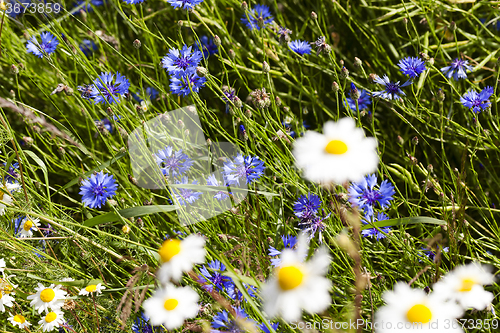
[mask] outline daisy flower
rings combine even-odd
[[[49,308],[52,310],[57,310],[61,308],[64,303],[65,297],[67,293],[66,291],[62,290],[60,285],[51,284],[50,286],[46,288],[40,283],[38,283],[38,287],[34,289],[37,291],[36,294],[28,296],[27,299],[31,301],[30,305],[35,307],[39,314],[45,310],[47,314]]]
[[[7,206],[12,204],[13,200],[10,194],[20,188],[19,184],[10,183],[6,183],[4,186],[0,186],[0,216],[4,215],[5,213],[5,209]]]
[[[439,296],[434,293],[427,295],[422,289],[413,289],[403,282],[399,282],[394,287],[394,291],[387,291],[383,293],[382,297],[387,304],[379,309],[375,314],[374,326],[377,333],[398,332],[396,333],[415,332],[429,333],[436,332],[463,332],[460,324],[452,325],[456,318],[462,315],[463,311],[458,305],[444,302]]]
[[[386,88],[382,91],[376,92],[371,93],[375,97],[380,97],[387,100],[395,99],[401,99],[400,95],[406,96],[404,92],[400,89],[413,83],[410,79],[403,84],[401,86],[399,81],[395,82],[390,81],[387,75],[384,75],[381,79],[378,75],[374,80],[374,82],[378,83],[384,86]]]
[[[241,22],[245,24],[247,28],[251,30],[255,29],[260,30],[261,28],[258,23],[259,19],[261,19],[263,23],[263,28],[267,24],[271,23],[273,21],[273,17],[268,6],[264,5],[255,5],[248,14],[248,20],[246,13],[242,19],[241,17]]]
[[[304,136],[296,140],[293,150],[296,166],[304,170],[304,177],[311,181],[321,183],[332,183],[342,184],[348,181],[360,181],[368,173],[376,171],[378,165],[379,159],[377,151],[377,141],[373,138],[366,138],[362,129],[356,128],[355,121],[351,118],[343,118],[336,122],[330,121],[324,124],[323,130],[324,134],[312,131],[307,131]]]
[[[181,50],[175,49],[170,49],[168,54],[161,60],[161,66],[167,70],[170,75],[185,75],[194,73],[196,70],[196,68],[203,57],[202,53],[198,49],[192,50],[192,46],[188,47],[185,44]]]
[[[158,277],[161,282],[165,284],[171,279],[175,281],[179,281],[183,272],[187,272],[191,270],[194,264],[200,264],[204,262],[206,251],[204,247],[205,245],[205,239],[201,236],[192,234],[182,240],[174,239],[169,239],[164,242],[158,251],[160,258],[162,264],[158,272]]]
[[[406,75],[413,79],[419,76],[422,72],[426,70],[425,62],[419,58],[417,57],[408,57],[401,59],[398,64],[398,68],[399,67],[401,72]]]
[[[15,327],[17,326],[21,329],[28,328],[26,327],[31,326],[31,323],[28,322],[23,315],[17,314],[16,315],[12,315],[8,318],[7,318],[10,323]]]
[[[110,197],[115,196],[118,185],[112,175],[100,171],[100,172],[92,175],[87,179],[83,180],[80,190],[79,194],[82,195],[82,201],[85,206],[89,206],[91,208],[100,208],[106,201]]]
[[[170,176],[175,177],[183,174],[189,170],[193,164],[193,161],[180,149],[175,152],[171,146],[167,146],[163,149],[161,149],[153,155],[164,176]]]
[[[289,46],[292,51],[300,55],[309,54],[311,53],[311,47],[309,42],[300,40],[296,40],[289,43]]]
[[[325,277],[331,260],[325,248],[320,248],[313,258],[306,262],[303,261],[304,257],[308,253],[307,239],[303,236],[299,236],[298,246],[297,250],[284,249],[280,257],[281,263],[275,270],[274,274],[263,287],[261,295],[264,301],[264,309],[267,314],[272,317],[279,315],[286,321],[290,322],[298,320],[302,317],[302,310],[311,313],[317,313],[326,310],[331,303],[331,297],[329,293],[331,286],[331,281]]]
[[[64,317],[63,319],[63,314],[64,313],[59,310],[55,310],[55,311],[50,312],[43,317],[37,324],[42,325],[42,328],[44,332],[52,331],[56,329],[65,322]]]
[[[246,157],[239,153],[232,161],[228,161],[224,163],[224,174],[226,181],[228,185],[240,184],[240,179],[244,178],[246,183],[249,184],[259,179],[264,173],[265,168],[264,163],[258,156],[248,156]]]
[[[476,114],[480,112],[487,109],[491,104],[489,100],[490,96],[493,94],[494,90],[492,86],[487,86],[479,93],[473,90],[470,90],[459,99],[463,106],[473,110]]]
[[[92,90],[91,96],[94,100],[94,104],[102,103],[106,104],[107,103],[112,104],[118,101],[116,98],[127,93],[130,86],[129,80],[124,76],[117,72],[116,79],[114,79],[115,75],[108,72],[106,73],[101,73],[98,78],[94,80]]]
[[[204,87],[207,80],[205,77],[200,77],[195,73],[190,73],[192,74],[187,74],[183,76],[172,76],[170,79],[170,84],[169,86],[172,93],[183,96],[188,96],[192,92],[198,93],[202,87]]]
[[[168,0],[166,1],[174,7],[174,8],[178,8],[179,7],[185,10],[189,10],[193,9],[196,5],[200,4],[205,0]]]
[[[391,200],[393,200],[393,195],[395,194],[394,187],[388,180],[384,180],[378,187],[377,178],[375,174],[365,176],[360,182],[353,183],[349,188],[349,200],[353,206],[355,206],[362,210],[367,218],[368,220],[373,216],[376,205],[380,206],[380,208],[385,209],[389,206]]]
[[[40,227],[39,219],[37,218],[34,219],[28,216],[26,216],[22,221],[20,225],[19,232],[19,237],[22,238],[28,238],[33,236],[33,230],[38,230],[39,225]]]
[[[41,40],[40,44],[35,36],[31,37],[28,41],[26,47],[28,53],[31,53],[41,58],[52,53],[54,53],[59,43],[59,42],[55,36],[49,32],[43,32],[40,34]]]
[[[466,79],[467,77],[466,71],[472,71],[473,67],[469,65],[467,60],[462,60],[458,58],[456,58],[451,64],[450,66],[447,66],[440,69],[440,70],[449,80],[452,76],[455,81],[457,81],[460,79]]]
[[[199,296],[191,287],[176,287],[169,284],[164,289],[160,289],[155,292],[152,297],[143,302],[143,307],[146,314],[150,319],[152,325],[163,325],[169,330],[173,330],[183,325],[186,319],[195,317],[198,313],[199,309],[198,300],[199,302]]]
[[[490,292],[484,290],[483,285],[491,285],[494,281],[494,276],[490,271],[489,267],[474,262],[469,264],[460,266],[447,274],[438,282],[434,286],[434,293],[439,294],[445,299],[456,302],[465,309],[473,308],[479,310],[483,310],[494,300],[494,295]]]
[[[79,295],[87,296],[88,295],[94,293],[97,295],[101,294],[102,292],[106,287],[104,285],[103,287],[101,283],[96,284],[98,285],[89,285],[86,287],[80,290]]]
[[[6,293],[5,292],[4,290],[0,289],[0,312],[5,312],[5,307],[12,307],[13,305],[14,298]]]

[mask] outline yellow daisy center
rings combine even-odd
[[[471,291],[472,287],[478,283],[474,280],[476,279],[468,278],[463,278],[461,281],[461,286],[459,290],[461,292],[467,292]]]
[[[2,299],[3,295],[1,289],[0,292],[0,301]]]
[[[45,320],[47,323],[51,323],[53,321],[57,318],[57,314],[55,312],[51,312],[46,315]]]
[[[9,285],[5,285],[3,288],[4,293],[7,294],[11,293],[13,289],[12,286]]]
[[[327,145],[325,148],[325,151],[330,154],[336,155],[340,155],[345,154],[348,150],[347,144],[340,140],[331,140]]]
[[[25,317],[21,315],[15,315],[13,318],[14,321],[18,323],[23,324],[25,321]]]
[[[40,294],[40,298],[43,302],[47,303],[52,301],[54,299],[55,295],[55,293],[53,289],[47,288],[48,289],[44,289]]]
[[[0,201],[3,201],[4,195],[5,193],[2,191],[7,189],[4,188],[6,187],[2,187],[0,191]]]
[[[281,289],[286,291],[294,289],[301,285],[302,281],[303,281],[304,275],[300,268],[293,266],[286,266],[278,269],[278,273],[277,275],[278,279],[278,283]]]
[[[86,287],[85,290],[90,293],[91,292],[95,292],[97,288],[97,286],[95,285],[90,285]]]
[[[164,306],[165,310],[170,311],[174,310],[178,305],[178,300],[174,299],[168,299],[164,302]]]
[[[32,221],[28,219],[24,224],[23,228],[25,231],[29,231],[33,226],[33,222]]]
[[[408,322],[415,323],[420,323],[424,324],[428,322],[432,319],[432,313],[431,311],[426,305],[422,304],[416,304],[410,308],[406,314],[406,315]]]
[[[168,262],[181,251],[181,240],[171,239],[170,240],[166,240],[162,245],[159,251],[159,254],[161,258],[162,262]]]

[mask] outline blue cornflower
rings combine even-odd
[[[291,39],[290,36],[292,33],[292,31],[291,30],[286,28],[287,27],[282,27],[280,26],[276,32],[276,37],[280,44],[286,43],[290,42]]]
[[[233,307],[237,318],[233,319],[230,319],[230,314],[225,310],[217,313],[213,318],[212,324],[212,328],[211,333],[216,333],[229,332],[233,333],[246,332],[248,331],[244,328],[239,326],[237,322],[245,321],[249,324],[254,324],[255,322],[251,319],[249,319],[245,311],[240,307]]]
[[[20,227],[22,222],[26,219],[27,216],[26,215],[22,215],[12,220],[13,224],[13,227],[14,235],[18,235],[20,231]]]
[[[101,127],[105,129],[110,133],[113,133],[114,127],[112,122],[107,118],[104,118],[100,120],[95,120],[94,122],[97,128],[100,129]],[[122,116],[118,116],[114,115],[113,118],[114,120],[118,122],[121,117]]]
[[[76,89],[81,93],[81,97],[86,100],[88,100],[92,99],[93,93],[93,85],[91,84],[85,84],[81,86],[76,87],[78,88]]]
[[[441,68],[440,71],[449,79],[453,76],[453,80],[457,81],[460,79],[466,79],[467,77],[466,71],[472,71],[473,67],[469,65],[467,60],[462,60],[458,58],[457,57],[454,61],[453,60],[451,64],[452,65]]]
[[[41,45],[38,41],[36,37],[31,37],[28,41],[26,47],[28,53],[32,53],[40,58],[42,58],[47,55],[54,53],[59,43],[59,42],[55,36],[49,32],[43,32],[40,34],[41,40]]]
[[[85,38],[79,46],[80,50],[88,57],[96,50],[97,50],[97,46],[93,41],[86,39]]]
[[[214,285],[219,291],[223,291],[227,283],[232,282],[231,278],[220,274],[226,270],[226,266],[218,260],[212,260],[208,265],[208,269],[204,266],[200,269],[201,275],[198,281],[203,284],[203,288],[209,291],[213,291]]]
[[[269,246],[269,251],[268,255],[275,258],[271,258],[271,264],[275,267],[279,266],[281,263],[281,259],[279,256],[281,255],[282,249],[281,251],[271,246]],[[283,249],[293,249],[297,243],[297,237],[293,236],[283,236],[282,234],[281,238],[284,246]]]
[[[138,4],[143,2],[146,0],[122,0],[126,3],[129,4]]]
[[[180,205],[186,206],[188,203],[191,204],[198,200],[199,198],[202,194],[202,192],[196,192],[193,190],[180,187],[178,188],[176,187],[171,189],[173,190],[176,198]],[[180,180],[176,180],[175,184],[189,184],[188,179],[188,178],[184,176]],[[197,185],[197,181],[194,181],[190,184]]]
[[[174,177],[179,176],[183,174],[189,170],[193,164],[193,162],[180,148],[178,151],[174,151],[172,146],[167,146],[163,149],[161,149],[156,153],[154,155],[156,162],[161,169],[164,176],[170,176]]]
[[[404,74],[408,76],[412,79],[418,77],[422,72],[426,70],[425,62],[419,58],[417,57],[407,57],[402,59],[401,59],[398,64],[400,71]]]
[[[88,178],[82,181],[82,185],[80,188],[80,195],[82,195],[82,201],[85,206],[89,206],[91,208],[100,208],[106,201],[110,197],[114,196],[118,187],[115,180],[112,175],[100,171],[99,173],[94,173]]]
[[[255,29],[260,30],[261,28],[258,23],[260,17],[262,18],[263,26],[272,22],[273,18],[270,12],[270,8],[265,5],[255,5],[248,14],[248,18],[251,20],[248,20],[246,14],[241,18],[241,22],[245,24],[247,28],[251,30]]]
[[[246,184],[250,184],[260,178],[264,173],[265,168],[264,163],[258,156],[250,156],[245,157],[239,152],[233,161],[225,162],[224,165],[224,173],[227,184],[230,185],[239,184],[241,178],[245,179]]]
[[[70,324],[66,321],[65,321],[59,326],[58,331],[58,333],[62,333],[73,332],[74,330],[72,325],[68,325]]]
[[[10,165],[5,176],[4,177],[3,181],[1,183],[5,182],[13,184],[15,183],[19,183],[17,179],[21,176],[17,173],[18,168],[19,170],[19,165],[17,162]],[[0,166],[4,166],[4,164],[0,164]],[[2,180],[2,177],[0,177],[0,180]]]
[[[322,232],[326,229],[326,225],[323,221],[328,218],[330,217],[331,213],[328,214],[328,215],[323,218],[324,217],[315,216],[311,218],[307,219],[303,219],[299,222],[298,226],[301,228],[303,233],[308,233],[309,235],[309,239],[310,239],[314,238],[316,233],[318,233],[318,238],[320,243],[322,243]]]
[[[349,189],[349,201],[363,211],[369,220],[374,214],[374,209],[377,203],[379,204],[382,209],[385,209],[393,199],[392,195],[395,195],[394,186],[387,180],[383,181],[380,186],[377,186],[377,176],[373,174],[364,177],[359,183],[352,183]]]
[[[321,199],[316,195],[311,193],[307,193],[309,194],[300,196],[298,200],[294,203],[294,207],[293,207],[295,215],[300,218],[305,219],[311,218],[315,216],[318,210],[321,205]]]
[[[431,249],[429,249],[422,247],[421,250],[422,250],[424,255],[428,257],[431,261],[434,261],[435,256],[437,251],[435,251]],[[442,247],[442,252],[448,253],[447,252],[449,251],[449,247],[444,247],[443,249]],[[437,248],[439,248],[439,245],[437,245]],[[421,261],[420,258],[419,261]],[[419,253],[418,255],[420,255]]]
[[[263,323],[259,325],[260,330],[264,333],[270,333],[270,331],[264,323]],[[270,323],[270,325],[273,329],[275,332],[278,329],[279,325],[279,323]]]
[[[385,90],[371,93],[375,97],[379,97],[390,100],[393,99],[402,99],[399,95],[406,96],[404,92],[400,88],[410,85],[412,83],[410,79],[403,84],[401,86],[399,81],[394,83],[390,81],[387,75],[384,75],[382,80],[378,75],[374,80],[374,82],[378,83],[385,86]]]
[[[134,333],[151,333],[160,332],[164,332],[166,331],[162,328],[164,327],[153,327],[149,322],[150,318],[143,312],[142,311],[139,317],[138,315],[131,328]]]
[[[232,281],[225,283],[225,286],[226,292],[231,299],[238,302],[245,301],[247,301],[246,300],[241,292]],[[254,286],[249,285],[245,283],[242,283],[242,285],[245,289],[250,297],[255,298],[257,295],[257,288]]]
[[[186,10],[188,10],[193,9],[196,5],[200,4],[205,0],[167,0],[167,2],[171,4],[174,8],[180,7]]]
[[[386,238],[386,234],[391,230],[391,227],[382,227],[380,228],[372,228],[363,230],[361,233],[363,237],[369,237],[374,238],[378,241],[384,238]],[[386,214],[382,213],[377,213],[377,215],[374,222],[379,221],[388,220],[389,218]],[[368,222],[363,221],[363,224],[368,224]],[[381,231],[378,230],[380,229]]]
[[[113,104],[119,95],[123,95],[127,93],[130,86],[129,80],[124,76],[117,72],[115,81],[113,84],[114,75],[108,72],[106,73],[101,73],[98,78],[94,80],[93,84],[91,97],[93,98],[94,104],[101,103],[108,103]]]
[[[237,98],[235,89],[227,86],[223,86],[222,89],[224,95],[222,96],[222,100],[226,103],[226,107],[225,112],[228,113],[230,108],[232,104],[230,103],[233,103],[234,104]]]
[[[464,94],[460,99],[461,104],[477,113],[487,109],[491,104],[489,100],[490,96],[493,94],[494,90],[492,86],[487,86],[479,93],[473,90],[471,90]]]
[[[358,104],[359,110],[367,109],[370,107],[371,103],[371,97],[369,93],[365,90],[360,90],[360,95],[358,100]],[[345,107],[346,105],[352,110],[356,110],[356,103],[354,99],[350,98],[346,98],[346,102],[344,105]]]
[[[172,93],[177,95],[188,96],[192,91],[198,93],[200,89],[204,86],[207,80],[205,77],[200,77],[195,73],[190,74],[183,76],[177,76],[171,77],[170,89]]]
[[[167,70],[169,74],[174,75],[179,75],[191,74],[195,72],[197,66],[202,59],[202,54],[198,49],[192,50],[191,46],[184,45],[181,50],[175,49],[170,49],[166,56],[161,60],[161,66]]]
[[[210,38],[204,35],[200,37],[200,40],[201,44],[197,41],[195,44],[197,49],[202,51],[205,58],[208,58],[210,55],[218,53],[218,49],[217,45],[215,45],[213,38]]]
[[[221,182],[216,178],[215,174],[211,174],[207,179],[207,185],[210,186],[223,186]],[[227,191],[218,191],[213,197],[220,201],[227,199],[229,196]]]
[[[7,2],[11,4],[11,10],[8,14],[10,17],[15,18],[19,15],[24,13],[26,8],[23,4],[23,3],[27,5],[28,7],[31,3],[31,1],[29,0],[24,0],[26,1],[20,0],[10,0]]]
[[[311,47],[309,43],[306,41],[296,40],[289,43],[289,46],[292,51],[300,55],[309,54],[311,53]]]

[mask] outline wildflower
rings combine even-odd
[[[266,92],[265,88],[261,88],[263,89],[257,89],[251,92],[250,95],[252,99],[253,104],[259,109],[268,108],[271,104],[270,94]]]
[[[436,254],[436,253],[434,250],[430,249],[422,248],[423,252],[424,255],[428,257],[431,261],[434,261]],[[442,247],[442,252],[446,253],[449,252],[449,247],[444,247],[443,249]],[[437,245],[437,248],[439,248],[439,245]],[[421,261],[420,259],[419,261]]]
[[[460,101],[462,105],[473,110],[476,113],[486,110],[491,104],[489,100],[490,96],[493,94],[494,90],[492,86],[487,86],[479,93],[473,90],[470,90],[461,97]]]
[[[204,262],[206,251],[204,247],[205,243],[205,239],[203,237],[193,234],[192,234],[182,240],[174,239],[169,239],[164,242],[158,251],[162,264],[158,272],[158,277],[161,282],[165,284],[171,279],[175,281],[179,281],[183,272],[189,272],[192,268],[193,264],[200,264]]]
[[[316,195],[311,193],[307,193],[309,194],[300,196],[298,200],[294,204],[294,213],[297,217],[306,219],[315,216],[321,204],[321,199]]]
[[[399,95],[406,96],[404,92],[400,88],[410,85],[412,83],[410,79],[403,84],[401,86],[399,81],[394,83],[390,81],[387,75],[384,75],[382,80],[379,76],[374,77],[374,82],[378,83],[385,86],[385,90],[371,93],[375,97],[379,97],[390,100],[393,99],[402,99]]]
[[[19,232],[19,237],[21,238],[25,238],[32,237],[33,235],[33,231],[31,230],[38,230],[39,225],[40,227],[39,219],[37,218],[34,219],[28,216],[26,216],[22,221],[20,225]]]
[[[88,57],[96,50],[97,50],[97,46],[93,41],[86,39],[85,38],[79,46],[80,50],[84,53],[84,55]]]
[[[101,294],[102,292],[106,287],[104,286],[100,283],[96,284],[98,285],[89,285],[84,288],[80,290],[79,295],[87,296],[87,295],[95,293],[97,295]]]
[[[18,172],[16,171],[19,169],[19,165],[17,162],[10,165],[7,171],[7,173],[3,178],[0,178],[0,181],[9,183],[14,184],[14,183],[18,183],[18,180],[17,180],[20,176]],[[0,164],[0,166],[4,166],[4,164]]]
[[[191,46],[184,45],[181,50],[175,49],[170,49],[168,54],[161,60],[161,66],[167,70],[169,74],[174,75],[180,75],[182,76],[194,73],[199,63],[202,59],[202,53],[196,49],[197,50],[192,50]]]
[[[2,187],[0,183],[0,216],[4,215],[5,213],[5,209],[7,205],[11,205],[13,201],[11,194],[20,188],[20,184],[16,184],[6,183]]]
[[[479,310],[483,310],[494,300],[494,295],[490,292],[484,290],[483,285],[491,285],[494,281],[494,275],[490,272],[490,268],[475,262],[460,266],[447,274],[438,282],[434,286],[434,293],[441,295],[445,299],[458,304],[465,309],[473,308]]]
[[[118,96],[123,95],[127,93],[130,86],[129,80],[124,76],[117,72],[115,81],[113,84],[114,75],[108,72],[106,73],[101,73],[98,78],[94,80],[93,85],[92,95],[91,96],[94,100],[94,104],[101,103],[108,103],[112,104],[116,102]]]
[[[226,113],[228,113],[230,106],[231,108],[231,103],[234,104],[235,104],[237,97],[235,89],[227,86],[223,86],[222,89],[224,96],[223,94],[222,99],[226,104]]]
[[[143,312],[142,311],[141,315],[136,318],[131,328],[134,333],[150,333],[157,332],[152,328],[154,327],[149,324],[150,318]],[[163,328],[160,328],[159,332],[164,332]]]
[[[211,333],[215,333],[232,332],[236,333],[241,332],[241,333],[251,331],[250,328],[254,326],[255,322],[251,319],[249,319],[247,313],[240,307],[236,307],[232,309],[234,309],[235,315],[235,319],[230,319],[229,313],[225,310],[221,311],[214,315],[212,323],[211,322],[212,328]]]
[[[208,265],[208,269],[204,265],[200,270],[201,274],[202,274],[199,278],[199,282],[203,284],[203,288],[209,291],[212,291],[214,286],[221,291],[225,288],[226,284],[232,282],[231,278],[220,274],[226,270],[226,266],[218,260],[212,260]]]
[[[289,43],[291,40],[290,36],[292,33],[293,32],[285,27],[279,27],[277,31],[276,32],[276,37],[280,44]]]
[[[269,7],[265,5],[255,5],[248,14],[248,20],[246,14],[242,19],[241,17],[241,22],[245,24],[247,28],[251,30],[255,29],[260,30],[261,28],[258,23],[259,19],[262,23],[262,27],[272,22],[273,20]]]
[[[5,312],[5,307],[12,307],[13,305],[14,298],[6,293],[5,292],[3,289],[0,289],[0,312]]]
[[[126,3],[129,4],[138,4],[143,2],[146,0],[122,0]]]
[[[174,8],[176,8],[180,7],[185,10],[189,10],[193,9],[196,5],[200,4],[205,0],[167,0],[167,2],[171,4]]]
[[[341,184],[347,181],[357,181],[363,178],[365,174],[376,171],[379,159],[376,148],[378,144],[374,138],[366,138],[362,129],[356,128],[355,121],[351,118],[344,118],[336,122],[326,122],[323,128],[324,134],[312,131],[307,131],[302,138],[296,139],[293,151],[297,167],[304,169],[304,177],[312,182],[327,183],[335,182],[333,183]]]
[[[49,32],[43,32],[40,34],[41,40],[41,45],[38,41],[36,37],[31,37],[28,41],[26,46],[27,48],[27,52],[35,55],[41,58],[50,54],[54,53],[59,43],[59,42],[55,36]]]
[[[462,60],[458,58],[456,58],[451,64],[450,66],[447,66],[440,69],[440,70],[449,80],[452,76],[455,81],[457,81],[460,79],[466,79],[467,77],[466,71],[472,71],[473,67],[469,65],[467,60]]]
[[[215,174],[211,174],[207,179],[207,185],[210,186],[223,186],[221,182],[216,178]],[[218,191],[213,197],[218,200],[221,201],[226,199],[229,198],[228,192],[226,191]]]
[[[331,286],[331,281],[325,277],[331,260],[325,248],[320,248],[313,258],[306,262],[302,261],[308,250],[307,241],[304,236],[300,236],[298,242],[298,250],[284,249],[280,257],[281,261],[280,266],[275,269],[274,276],[268,280],[262,290],[262,295],[264,302],[264,309],[267,314],[273,317],[279,314],[287,322],[298,320],[302,317],[302,310],[311,313],[317,313],[327,309],[331,302],[331,298],[329,294],[329,290]]]
[[[160,168],[164,176],[170,176],[174,177],[179,176],[183,174],[189,170],[193,164],[193,162],[180,148],[178,151],[174,151],[172,146],[165,146],[165,148],[160,150],[156,153],[154,155],[156,162]]]
[[[202,51],[205,58],[207,58],[211,55],[218,53],[218,48],[216,44],[214,43],[214,39],[208,37],[204,35],[200,37],[200,42],[196,42],[195,44],[197,49],[201,50]]]
[[[302,55],[311,53],[311,47],[309,43],[306,41],[296,40],[289,43],[289,46],[292,51],[302,56]]]
[[[439,327],[439,332],[464,332],[459,328],[459,324],[455,322],[455,318],[461,316],[463,312],[460,307],[454,304],[444,302],[441,297],[435,293],[428,295],[421,289],[413,289],[407,284],[399,281],[394,287],[394,291],[387,291],[383,293],[382,297],[387,304],[379,309],[375,315],[374,325],[377,333],[396,332],[400,333],[420,331],[425,332],[430,332],[434,330],[433,327]],[[442,325],[447,322],[451,325]],[[384,325],[380,325],[383,321]],[[454,321],[456,325],[453,325]]]
[[[377,177],[374,173],[370,175],[366,176],[360,181],[352,184],[349,189],[349,201],[363,211],[369,220],[374,214],[374,209],[377,204],[383,209],[387,208],[395,193],[393,185],[387,180],[384,180],[378,187],[377,181]]]
[[[199,310],[198,299],[199,301],[199,296],[191,287],[176,287],[172,285],[169,285],[164,288],[156,291],[155,292],[152,297],[144,301],[143,306],[146,314],[150,319],[152,325],[164,325],[166,329],[173,330],[183,325],[185,320],[186,319],[195,317]]]
[[[6,319],[15,327],[17,326],[21,329],[28,328],[26,327],[31,326],[31,323],[28,322],[23,315],[17,314],[16,315],[12,315]]]
[[[370,237],[375,239],[379,241],[384,238],[386,238],[386,234],[390,232],[392,228],[390,227],[381,227],[379,228],[372,228],[366,229],[361,231],[362,236],[365,237]],[[386,214],[378,212],[374,222],[386,220],[390,219],[389,218]],[[361,222],[364,224],[368,224],[368,222],[364,221]]]
[[[55,311],[50,312],[37,323],[42,326],[42,328],[44,332],[49,331],[51,331],[57,328],[66,321],[64,320],[63,316],[63,313],[59,310],[55,310]]]
[[[191,204],[194,202],[199,199],[199,198],[202,194],[202,192],[195,192],[195,191],[191,189],[187,189],[180,187],[174,187],[176,188],[172,188],[175,197],[181,206],[186,206],[188,203]],[[176,180],[175,183],[178,184],[189,184],[188,179],[188,178],[184,176],[180,180]],[[197,185],[197,181],[196,180],[192,182],[193,185]]]
[[[401,72],[406,75],[413,79],[419,76],[422,72],[426,70],[425,62],[419,58],[417,57],[407,57],[402,59],[401,59],[398,64],[399,67]]]
[[[358,104],[359,110],[367,109],[370,107],[371,103],[371,97],[368,91],[362,89],[359,93]],[[345,101],[344,105],[346,108],[346,104],[351,110],[356,110],[356,103],[354,99],[352,98],[346,98],[346,103]]]
[[[316,233],[318,233],[319,242],[322,243],[322,232],[326,229],[326,225],[323,221],[328,218],[331,214],[331,213],[324,217],[318,217],[318,216],[307,219],[302,219],[298,224],[301,229],[302,229],[303,233],[308,233],[309,235],[309,239],[310,239],[314,238]]]
[[[95,173],[87,179],[83,180],[80,190],[79,194],[82,195],[82,201],[84,205],[93,208],[100,208],[105,203],[107,199],[115,195],[118,186],[115,180],[112,175],[100,171],[99,173]]]
[[[264,333],[270,333],[270,331],[265,324],[266,323],[263,323],[259,325],[259,329]],[[279,325],[279,323],[270,323],[270,325],[273,329],[275,332],[278,329]]]
[[[223,171],[226,182],[229,185],[240,184],[240,180],[244,177],[246,185],[252,183],[259,179],[264,173],[265,168],[264,163],[258,156],[244,156],[239,152],[238,155],[231,161],[225,162]]]
[[[92,84],[86,85],[88,84],[85,84],[81,86],[76,87],[78,88],[77,89],[81,94],[81,98],[85,99],[86,100],[91,100],[89,99],[93,98],[93,86]]]
[[[225,283],[225,286],[226,292],[230,298],[236,302],[240,302],[240,303],[244,300],[246,301],[243,296],[241,292],[232,281]],[[253,286],[249,285],[245,283],[242,283],[242,287],[243,286],[250,297],[254,298],[258,295],[256,295],[257,288]]]
[[[192,92],[198,93],[201,88],[204,87],[207,80],[205,77],[201,77],[195,73],[182,76],[175,76],[171,77],[170,82],[170,89],[173,94],[184,96],[188,96]]]
[[[57,310],[61,308],[64,304],[65,296],[67,293],[66,291],[59,289],[62,287],[59,285],[51,284],[47,289],[40,283],[38,283],[38,287],[35,288],[36,294],[28,296],[27,299],[31,301],[30,305],[35,307],[39,314],[45,310],[47,314],[49,308],[52,310]]]
[[[317,54],[318,56],[321,52],[330,53],[331,51],[331,47],[330,45],[326,43],[326,38],[323,36],[321,36],[315,41],[315,45],[317,49]]]
[[[272,266],[276,267],[280,265],[281,263],[281,258],[275,258],[277,257],[275,256],[280,256],[282,252],[271,246],[270,246],[268,251],[269,251],[268,255],[274,257],[276,257],[271,259],[271,262]],[[297,242],[297,237],[293,236],[283,236],[282,234],[281,239],[284,245],[284,249],[292,249],[296,246]]]

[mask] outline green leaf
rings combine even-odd
[[[115,212],[111,212],[97,216],[85,221],[84,226],[88,227],[92,227],[101,224],[110,222],[119,221],[120,217],[127,218],[157,213],[174,211],[180,208],[176,205],[157,205],[153,206],[144,206],[128,208],[123,210],[118,211],[119,215]]]
[[[423,223],[430,224],[443,225],[447,225],[446,221],[429,217],[421,216],[412,217],[393,219],[385,220],[371,223],[363,226],[361,229],[362,230],[370,229],[375,227],[380,228],[384,227],[393,226],[413,224]]]

